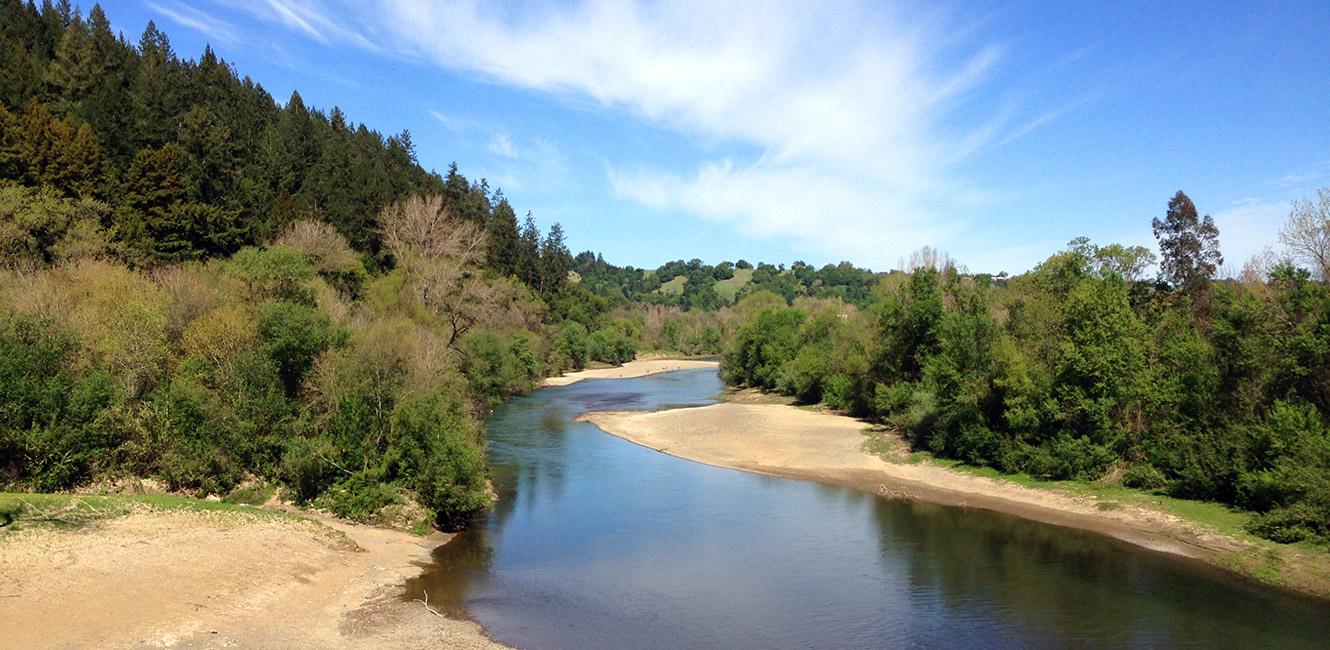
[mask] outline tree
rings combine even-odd
[[[955,260],[949,254],[928,246],[924,246],[910,254],[909,258],[900,260],[899,264],[902,270],[909,272],[924,268],[936,270],[941,274],[945,274],[947,270],[956,266]]]
[[[1156,256],[1148,249],[1141,246],[1125,246],[1116,243],[1101,247],[1094,244],[1085,236],[1074,238],[1068,245],[1069,250],[1082,256],[1089,267],[1089,271],[1097,277],[1104,278],[1114,274],[1130,282],[1136,281],[1145,269],[1156,262]]]
[[[455,349],[464,334],[482,318],[495,300],[494,294],[484,282],[479,268],[486,254],[486,235],[479,224],[457,218],[440,195],[426,197],[416,196],[386,207],[380,217],[383,240],[405,274],[417,299],[450,328],[447,346]]]
[[[489,249],[487,255],[487,264],[502,276],[514,275],[517,271],[519,258],[519,231],[515,213],[505,197],[500,193],[496,193],[496,198],[487,229],[489,237]]]
[[[1162,279],[1182,288],[1184,292],[1194,295],[1205,292],[1216,269],[1224,261],[1218,246],[1218,231],[1209,215],[1200,217],[1194,204],[1181,190],[1169,201],[1165,219],[1154,218],[1153,231],[1162,252],[1161,273]]]
[[[542,294],[549,295],[557,294],[566,283],[572,257],[564,241],[564,235],[559,223],[555,223],[541,244],[540,249],[541,272],[540,277],[540,289]]]
[[[1280,231],[1280,238],[1294,258],[1301,260],[1310,265],[1313,273],[1320,281],[1330,283],[1330,187],[1324,187],[1317,190],[1318,201],[1305,200],[1293,202],[1289,219]]]

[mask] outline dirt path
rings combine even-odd
[[[716,361],[681,359],[657,359],[645,358],[628,362],[618,367],[584,370],[545,379],[540,386],[563,386],[587,379],[634,378],[669,371],[699,368],[713,368],[719,365]]]
[[[419,604],[399,601],[404,580],[419,573],[432,548],[449,540],[444,534],[427,537],[330,521],[319,523],[242,512],[144,511],[69,530],[24,530],[0,535],[0,649],[87,648],[124,649],[135,648],[366,649],[505,648],[484,636],[476,623],[436,617]]]
[[[763,474],[843,485],[885,495],[995,511],[1053,524],[1098,531],[1150,549],[1207,560],[1251,546],[1244,541],[1212,533],[1171,514],[1129,505],[1113,510],[1103,510],[1095,499],[968,474],[933,465],[889,462],[864,451],[865,423],[848,417],[773,404],[723,403],[710,406],[652,412],[594,412],[577,419],[591,422],[608,433],[674,456],[707,464]]]

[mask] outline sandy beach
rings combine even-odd
[[[506,648],[486,637],[477,623],[435,616],[419,602],[402,602],[403,581],[418,574],[433,548],[451,538],[440,533],[425,537],[330,520],[314,522],[240,512],[144,511],[64,530],[30,529],[0,534],[0,648],[28,649],[85,648],[117,649],[146,648],[348,649],[481,649]]]
[[[541,383],[541,387],[569,385],[587,379],[601,379],[634,378],[669,371],[699,368],[713,368],[719,365],[717,361],[661,358],[657,359],[645,358],[624,363],[623,366],[584,370],[565,374],[561,376],[548,378]]]
[[[584,414],[579,420],[591,422],[608,433],[665,453],[701,463],[769,475],[843,485],[887,496],[996,511],[1047,523],[1097,531],[1150,549],[1209,561],[1252,546],[1248,542],[1210,532],[1171,514],[1129,505],[1110,510],[1100,508],[1097,500],[1056,490],[1035,488],[922,463],[892,462],[865,451],[865,423],[852,418],[777,404],[723,403],[709,406],[652,412],[609,411]]]

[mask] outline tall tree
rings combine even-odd
[[[518,242],[518,252],[516,268],[518,277],[530,287],[539,287],[541,274],[540,255],[540,233],[534,221],[532,214],[528,211]]]
[[[517,274],[519,254],[519,232],[515,213],[505,197],[500,193],[496,193],[496,201],[492,210],[487,230],[489,235],[489,248],[487,258],[487,264],[501,275],[507,276]]]
[[[1162,279],[1182,288],[1184,292],[1193,295],[1206,292],[1217,267],[1224,262],[1218,246],[1218,230],[1210,216],[1200,217],[1194,204],[1184,192],[1179,191],[1169,202],[1165,218],[1153,220],[1153,231],[1162,252],[1161,271]]]
[[[174,134],[172,127],[174,118],[181,112],[179,96],[183,83],[183,70],[165,34],[150,21],[139,43],[140,64],[131,89],[136,121],[135,129],[139,138],[138,146],[159,147],[169,141]]]
[[[540,291],[545,295],[558,294],[566,282],[572,257],[566,245],[564,235],[560,224],[554,223],[542,243],[540,252],[541,272]]]

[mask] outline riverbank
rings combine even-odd
[[[569,385],[587,379],[606,379],[635,378],[663,372],[699,368],[718,367],[718,361],[674,358],[641,358],[625,363],[620,366],[583,370],[545,379],[539,386],[544,387]]]
[[[32,527],[0,533],[0,646],[20,648],[226,648],[498,649],[507,647],[490,640],[476,623],[437,616],[419,602],[402,602],[403,584],[430,561],[430,551],[452,537],[441,532],[422,537],[403,532],[356,525],[310,513],[297,517],[260,510],[163,509],[130,502],[121,514],[68,527]]]
[[[1147,505],[1105,501],[1094,496],[1056,489],[1029,486],[924,462],[912,462],[905,441],[881,431],[875,445],[870,445],[865,422],[840,415],[767,402],[751,390],[728,394],[726,402],[710,406],[650,412],[612,411],[586,413],[577,419],[593,423],[607,433],[671,455],[701,463],[767,475],[837,484],[892,497],[1000,512],[1050,524],[1095,531],[1151,550],[1187,557],[1286,588],[1330,598],[1330,554],[1221,533],[1211,527]]]

